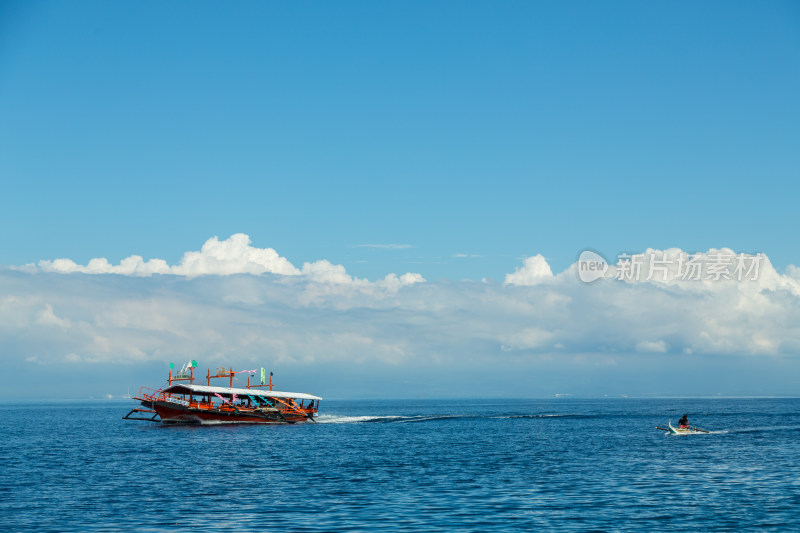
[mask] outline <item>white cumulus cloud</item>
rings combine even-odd
[[[372,364],[390,365],[398,371],[437,367],[449,369],[513,369],[526,362],[626,369],[626,361],[708,357],[718,361],[736,358],[779,361],[797,359],[800,352],[800,276],[793,266],[779,273],[764,256],[757,279],[648,281],[605,278],[587,284],[579,280],[576,264],[554,276],[543,257],[537,254],[504,280],[424,282],[419,274],[390,275],[372,282],[349,275],[342,266],[323,260],[307,263],[293,275],[257,276],[195,275],[176,285],[163,276],[64,276],[57,271],[0,269],[0,362],[41,365],[70,362],[77,365],[129,363],[197,359],[222,364],[234,355],[244,364],[263,360],[310,369],[321,364],[350,369]],[[197,253],[217,257],[218,264],[203,259],[204,271],[231,272],[230,257],[250,257],[244,264],[258,272],[267,263],[278,269],[277,254],[248,255],[249,243],[242,239],[219,248],[220,241]],[[509,370],[508,380],[522,379]],[[652,250],[658,259],[664,251]],[[715,257],[713,249],[702,255]]]
[[[172,266],[162,259],[143,260],[141,256],[136,255],[125,258],[117,265],[112,265],[106,258],[94,258],[85,265],[80,265],[67,258],[39,261],[38,267],[41,271],[58,273],[113,274],[129,276],[151,276],[155,274],[166,274],[184,276],[188,278],[211,275],[225,276],[239,274],[274,274],[282,276],[303,276],[317,283],[369,285],[369,281],[348,275],[344,266],[331,263],[324,259],[304,264],[300,270],[274,249],[253,247],[249,235],[239,233],[221,241],[216,236],[207,240],[199,251],[189,251],[184,254],[179,264]],[[397,288],[425,281],[420,274],[406,273],[399,277],[395,274],[389,274],[386,279],[376,283],[386,288]]]
[[[239,233],[233,235],[226,240],[221,241],[216,237],[207,240],[200,251],[186,252],[179,265],[172,267],[170,273],[187,276],[209,275],[256,274],[271,273],[285,275],[299,275],[300,271],[289,262],[286,258],[282,257],[272,248],[256,248],[251,246],[251,241],[248,235]]]
[[[552,278],[553,274],[551,269],[545,258],[538,253],[537,255],[525,258],[522,267],[518,267],[514,273],[507,274],[505,278],[505,283],[510,285],[531,286],[539,284]]]

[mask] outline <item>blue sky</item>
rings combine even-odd
[[[796,262],[797,182],[800,154],[800,11],[794,3],[700,3],[680,9],[672,5],[447,2],[280,5],[276,3],[84,3],[81,8],[58,2],[4,4],[0,65],[1,170],[5,192],[1,218],[4,264],[18,264],[67,256],[84,262],[99,255],[115,262],[133,253],[175,260],[210,237],[242,232],[298,262],[326,257],[368,277],[382,276],[400,262],[422,262],[417,269],[433,278],[498,278],[522,256],[541,253],[563,268],[586,246],[611,254],[650,247],[705,250],[713,246],[768,253],[778,267]],[[415,248],[392,254],[351,248],[354,244],[410,244]],[[460,253],[485,257],[456,261],[450,256]]]
[[[737,252],[764,253],[787,284],[798,261],[800,138],[800,9],[795,2],[702,2],[683,5],[628,2],[344,2],[340,3],[160,2],[117,3],[4,2],[0,10],[0,265],[11,267],[64,258],[84,266],[93,258],[106,258],[113,266],[132,254],[178,266],[185,252],[198,251],[209,238],[247,234],[255,250],[272,249],[297,268],[322,260],[344,267],[348,275],[377,282],[389,274],[417,273],[449,298],[449,284],[493,280],[498,286],[528,258],[541,253],[556,275],[569,267],[585,247],[613,257],[619,252],[677,249],[695,253],[725,247]],[[45,292],[16,293],[19,273],[4,272],[7,299],[43,295],[31,317],[48,317]],[[787,357],[794,348],[795,330],[778,331],[775,352]],[[104,281],[86,294],[131,298],[132,286],[109,293]],[[25,336],[4,343],[21,353],[35,351]],[[621,341],[611,351],[663,340],[654,337]],[[593,352],[604,343],[581,336],[580,351]],[[156,343],[141,348],[148,361],[161,361]],[[81,323],[66,302],[54,315]],[[678,352],[699,340],[663,341]],[[68,354],[81,359],[93,350],[75,345]],[[60,340],[54,339],[44,360],[55,360]],[[782,308],[791,314],[798,301],[792,295]],[[390,334],[376,325],[374,340]],[[251,319],[267,320],[261,306]]]

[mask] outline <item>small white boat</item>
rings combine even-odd
[[[670,435],[684,435],[701,434],[705,434],[710,433],[709,431],[699,428],[691,426],[683,428],[684,427],[675,427],[671,425],[671,421],[668,421],[668,427],[664,427],[656,426],[656,429],[660,430],[665,431]]]
[[[669,434],[676,435],[686,435],[702,433],[708,433],[708,431],[693,427],[689,427],[683,428],[680,427],[676,428],[671,425],[671,423],[668,423],[669,430]]]

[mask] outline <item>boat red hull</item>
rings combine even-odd
[[[163,423],[186,424],[209,424],[232,423],[257,424],[280,424],[304,422],[309,418],[287,414],[279,415],[275,412],[248,413],[244,412],[198,409],[190,408],[167,402],[155,401],[148,402],[149,406],[157,412]]]

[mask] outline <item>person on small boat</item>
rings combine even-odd
[[[688,415],[686,414],[685,413],[679,421],[679,429],[687,429],[689,428]]]

